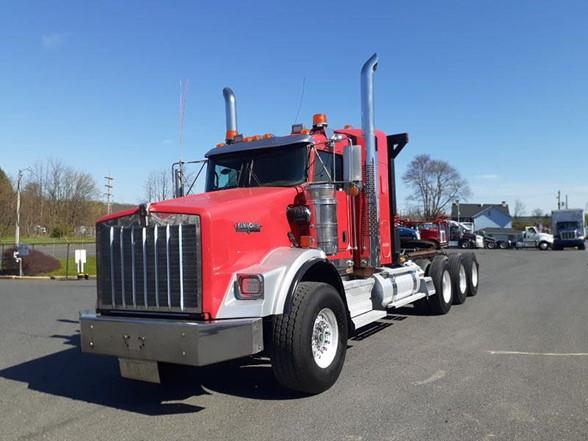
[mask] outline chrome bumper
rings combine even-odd
[[[263,350],[262,318],[216,320],[218,321],[203,322],[106,316],[97,314],[93,311],[84,311],[80,313],[81,337],[81,348],[83,352],[115,356],[124,359],[147,360],[197,366],[202,366],[254,354]]]

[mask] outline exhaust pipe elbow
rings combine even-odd
[[[238,133],[237,122],[236,97],[232,89],[226,86],[223,90],[223,94],[225,102],[226,126],[226,140],[229,144]]]
[[[361,106],[362,128],[365,138],[368,161],[375,158],[375,140],[374,142],[375,130],[374,101],[374,74],[377,68],[378,60],[377,54],[373,54],[364,64],[361,71]]]

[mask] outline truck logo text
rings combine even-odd
[[[249,234],[253,232],[260,232],[262,227],[260,224],[248,222],[239,222],[235,224],[235,231],[237,232],[241,232]]]

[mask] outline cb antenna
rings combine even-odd
[[[300,96],[297,111],[294,120],[295,125],[298,121],[298,118],[300,113],[303,102],[305,90],[305,85],[306,79],[304,76],[302,83],[301,92]]]
[[[180,89],[179,112],[179,135],[180,157],[180,162],[183,158],[184,131],[184,127],[185,111],[188,91],[188,87],[189,83],[188,80],[180,80]]]
[[[183,161],[184,153],[184,129],[185,111],[189,84],[188,80],[181,80],[180,83],[179,117],[179,149],[180,151],[179,168],[175,170],[175,173],[173,177],[176,197],[180,197],[184,195],[184,171],[183,167],[184,163]]]

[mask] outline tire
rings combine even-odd
[[[284,387],[308,394],[318,394],[330,388],[338,379],[344,363],[348,336],[347,315],[344,303],[336,289],[328,284],[316,282],[300,282],[292,296],[290,313],[274,317],[272,341],[272,368],[277,381]],[[334,341],[328,342],[329,332]],[[316,351],[321,348],[326,349],[323,353]]]
[[[584,244],[582,244],[578,246],[578,250],[586,250],[586,245]]]
[[[439,255],[433,258],[429,271],[429,275],[432,279],[436,290],[436,294],[428,298],[427,304],[430,314],[439,315],[447,314],[451,308],[453,300],[451,277],[449,270],[449,266],[447,257]]]
[[[479,265],[475,253],[465,253],[462,255],[462,259],[466,273],[467,282],[468,290],[468,296],[473,296],[477,295],[479,284]]]
[[[453,304],[458,305],[462,304],[467,300],[468,289],[466,273],[461,254],[456,253],[449,256],[448,263],[449,272],[451,277],[453,300]]]
[[[507,249],[507,243],[505,242],[499,242],[498,245],[499,248],[502,249]]]
[[[486,245],[486,248],[491,249],[495,249],[497,246],[496,242],[492,241],[488,241]]]
[[[550,247],[548,242],[543,241],[538,244],[538,248],[543,251],[550,249],[548,248]]]
[[[462,241],[459,246],[463,249],[467,249],[471,248],[471,245],[469,241],[465,240],[466,241]]]

